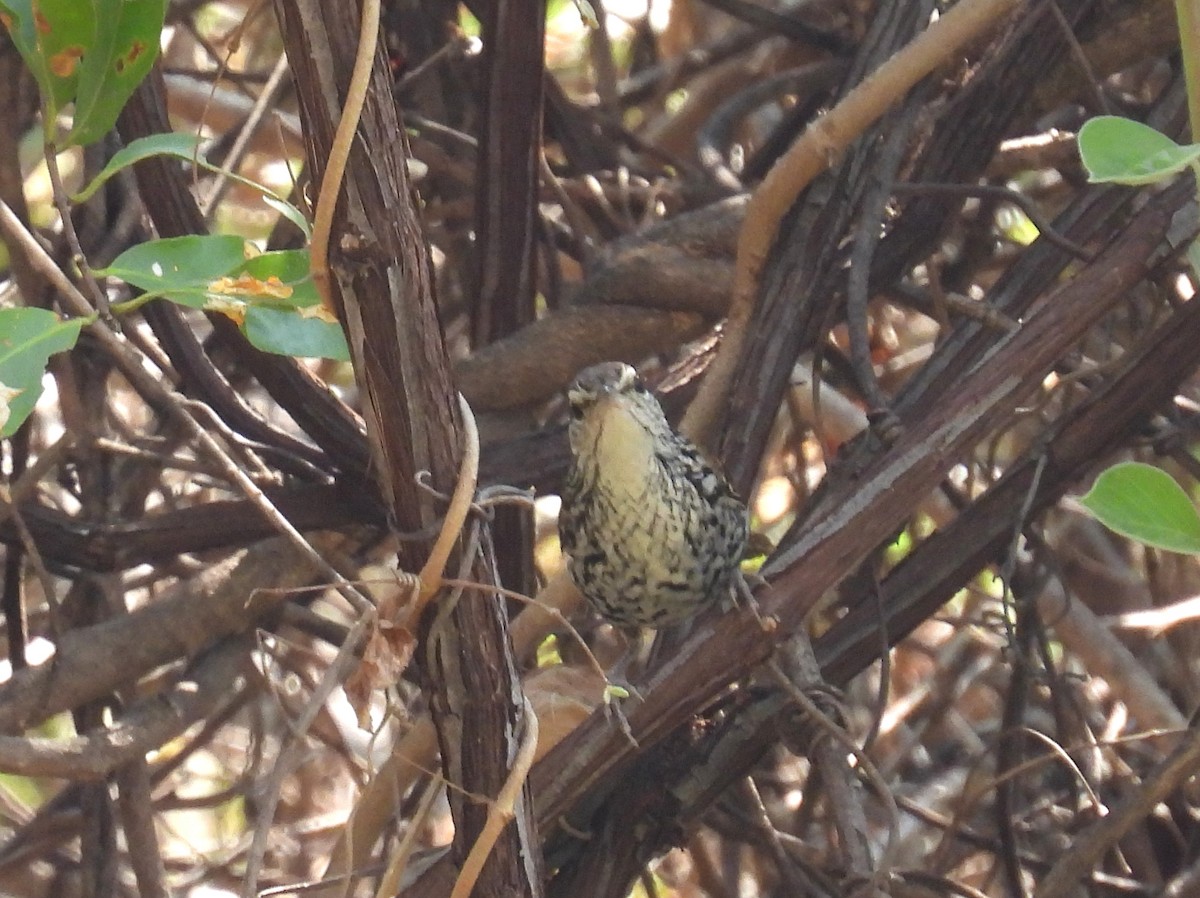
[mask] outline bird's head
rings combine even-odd
[[[662,409],[657,400],[646,388],[632,366],[618,362],[605,362],[587,368],[580,372],[568,387],[567,394],[571,416],[569,435],[572,452],[578,456],[635,452],[670,428]]]

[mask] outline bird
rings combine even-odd
[[[671,427],[660,404],[628,363],[604,362],[582,370],[567,388],[571,463],[561,495],[559,530],[561,546],[569,558],[568,569],[578,589],[604,620],[625,631],[667,627],[688,619],[729,594],[747,543],[749,528],[747,507],[694,444]]]

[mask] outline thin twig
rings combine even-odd
[[[246,870],[242,895],[246,898],[255,898],[259,875],[284,780],[298,765],[307,747],[299,735],[306,733],[332,693],[345,679],[357,658],[357,648],[375,621],[374,608],[371,612],[359,618],[292,725],[291,736],[278,756],[259,797],[259,814],[246,859]]]
[[[209,222],[216,208],[231,184],[230,174],[239,164],[256,134],[270,106],[274,103],[285,84],[284,80],[289,71],[286,54],[280,54],[279,60],[255,102],[211,187],[199,205],[201,214]]]
[[[60,217],[64,235],[71,250],[73,260],[80,270],[82,281],[91,298],[91,304],[105,320],[112,320],[106,293],[97,280],[82,249],[72,218],[70,201],[62,180],[57,160],[57,150],[52,144],[47,144],[44,152],[54,203]]]
[[[874,789],[886,808],[888,816],[888,837],[882,854],[872,874],[870,885],[877,888],[894,865],[899,842],[898,833],[899,811],[891,791],[872,761],[838,724],[832,720],[799,688],[788,677],[775,661],[768,661],[766,668],[785,691],[819,727],[822,731],[855,757],[864,776]]]
[[[388,898],[401,894],[401,878],[416,847],[417,839],[422,827],[445,783],[439,774],[430,778],[416,810],[409,821],[403,838],[395,850],[391,853],[386,870],[380,880],[375,893],[376,898]],[[348,891],[352,880],[346,879],[346,891]]]
[[[726,330],[718,354],[707,374],[705,386],[687,411],[680,429],[703,447],[711,444],[709,432],[726,404],[748,324],[756,302],[760,277],[781,222],[801,191],[841,155],[850,142],[867,129],[919,81],[1021,4],[1022,0],[961,0],[850,92],[830,112],[818,119],[775,165],[751,197],[739,236],[733,293]]]
[[[209,455],[229,481],[237,486],[273,526],[298,548],[356,609],[363,611],[373,608],[371,601],[348,582],[321,557],[298,530],[279,512],[262,491],[186,408],[180,395],[166,387],[161,380],[143,366],[143,361],[131,346],[104,321],[92,320],[89,330],[130,383],[149,405],[167,417],[183,431],[197,449]],[[96,314],[87,301],[24,226],[9,206],[0,199],[0,227],[12,240],[12,244],[25,254],[32,267],[39,271],[59,293],[60,301],[73,314],[90,319]]]
[[[353,141],[365,102],[378,38],[380,15],[380,0],[364,0],[361,12],[359,39],[354,65],[341,116],[329,153],[318,196],[313,225],[310,268],[314,282],[321,294],[326,310],[334,311],[331,300],[328,255],[333,216]]]
[[[419,574],[421,585],[416,602],[409,615],[409,621],[418,621],[425,606],[441,587],[443,572],[454,546],[458,541],[464,524],[471,510],[478,481],[479,449],[479,432],[470,406],[462,395],[458,394],[463,426],[463,455],[458,478],[442,528],[425,564]]]
[[[450,894],[450,898],[468,898],[488,857],[505,826],[514,819],[516,803],[532,765],[537,747],[538,735],[538,719],[528,698],[524,698],[522,719],[525,723],[522,741],[507,778],[494,802],[490,804],[484,826],[472,847]]]

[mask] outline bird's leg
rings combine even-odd
[[[625,643],[625,650],[611,667],[607,675],[610,683],[621,688],[630,693],[636,695],[636,691],[631,684],[632,675],[638,674],[645,643],[645,631],[639,626],[623,626],[618,629]]]
[[[752,613],[758,623],[764,630],[768,629],[768,625],[761,613],[758,603],[753,594],[753,588],[764,584],[765,580],[756,573],[746,574],[738,567],[734,572],[733,581],[733,603],[735,607],[744,607]]]
[[[605,712],[620,728],[634,746],[638,747],[637,741],[633,735],[629,722],[621,707],[621,702],[631,695],[639,701],[643,698],[629,680],[629,670],[640,660],[643,644],[644,631],[639,627],[621,628],[622,634],[626,641],[626,650],[606,674],[607,683],[604,694]]]
[[[614,688],[620,688],[611,685],[605,689],[605,716],[619,727],[624,735],[628,739],[635,749],[640,748],[640,744],[634,736],[629,722],[620,704],[623,698],[615,696],[613,692]]]

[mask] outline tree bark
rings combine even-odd
[[[383,57],[377,54],[333,225],[330,248],[331,288],[346,331],[364,404],[375,469],[395,529],[402,533],[426,533],[442,512],[418,485],[418,472],[427,471],[435,489],[449,494],[459,476],[463,430],[433,294],[428,252],[406,171],[407,144],[392,94],[390,73]],[[523,731],[523,699],[508,640],[504,610],[497,595],[467,593],[448,605],[445,614],[427,614],[420,631],[426,651],[418,654],[428,688],[455,825],[454,858],[461,864],[478,836],[489,807],[478,798],[495,798],[508,776]],[[353,6],[305,0],[277,0],[275,7],[296,85],[314,184],[321,180],[358,44],[359,14]],[[517,803],[515,826],[508,826],[491,853],[473,895],[540,895],[539,853],[527,796]],[[430,543],[424,539],[399,541],[399,564],[404,571],[419,571]],[[496,582],[492,558],[472,545],[473,556],[464,560],[474,579],[491,586]],[[481,546],[487,549],[487,527],[482,526]],[[441,611],[436,598],[429,611]]]

